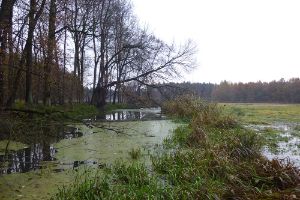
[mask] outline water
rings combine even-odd
[[[30,145],[25,145],[16,150],[12,150],[8,151],[8,155],[0,154],[0,163],[5,163],[0,166],[0,174],[23,173],[28,172],[32,170],[37,170],[42,168],[42,163],[46,161],[56,161],[55,155],[57,151],[53,144],[58,142],[63,139],[68,139],[77,138],[83,136],[83,134],[77,127],[66,126],[61,129],[61,127],[58,128],[58,133],[49,137],[45,137],[35,138]],[[52,170],[57,171],[57,168]]]
[[[53,146],[43,146],[39,144],[36,144],[31,146],[8,154],[7,158],[6,159],[4,155],[0,156],[0,162],[5,163],[3,162],[8,162],[7,167],[2,167],[0,173],[1,174],[8,174],[20,172],[27,172],[31,170],[41,169],[40,161],[52,161],[56,160],[54,156],[56,151]]]
[[[262,150],[263,155],[269,159],[281,159],[287,161],[285,162],[290,162],[294,163],[295,166],[300,167],[300,150],[299,152],[300,144],[300,131],[295,128],[298,125],[294,123],[274,123],[271,125],[250,125],[249,127],[253,129],[261,134],[264,134],[263,130],[267,129],[271,129],[277,131],[275,140],[278,140],[275,147],[272,147],[264,146]]]
[[[146,162],[150,162],[148,154],[156,149],[158,144],[161,144],[164,138],[168,136],[177,126],[177,125],[160,114],[160,109],[139,109],[137,110],[119,110],[113,113],[105,115],[105,119],[98,117],[84,120],[84,124],[81,123],[71,124],[63,129],[58,129],[58,133],[43,139],[33,140],[30,145],[20,144],[16,145],[12,142],[15,147],[6,157],[0,154],[1,163],[0,178],[0,199],[47,199],[56,191],[58,186],[70,183],[74,180],[74,172],[81,167],[88,166],[99,169],[106,165],[110,165],[119,160],[123,160],[126,162],[132,162],[128,152],[133,148],[140,148],[143,155],[141,159]]]
[[[105,121],[132,121],[139,120],[137,121],[146,120],[156,120],[165,119],[165,116],[161,113],[161,109],[159,108],[144,108],[140,109],[128,109],[116,110],[111,113],[105,115]],[[102,117],[97,118],[100,120],[104,118]]]
[[[55,134],[45,134],[48,136],[42,137],[32,138],[31,143],[24,144],[11,141],[11,150],[8,155],[4,158],[3,150],[7,142],[0,142],[0,199],[49,199],[50,196],[57,191],[57,187],[74,182],[74,173],[81,167],[87,166],[100,169],[104,166],[113,164],[116,161],[122,160],[126,162],[132,161],[128,153],[132,148],[140,148],[143,154],[142,161],[149,162],[149,153],[155,151],[157,144],[161,144],[164,138],[168,136],[178,125],[166,119],[161,113],[160,109],[143,109],[131,110],[117,110],[112,113],[83,120],[83,123],[72,124],[62,127],[57,127]],[[271,125],[252,125],[249,127],[263,134],[263,129],[270,128],[276,130],[281,137],[288,139],[278,142],[276,153],[270,147],[264,147],[262,153],[269,159],[275,158],[284,159],[288,158],[298,166],[300,167],[300,156],[299,152],[300,142],[300,132],[295,130],[296,124],[288,123],[275,123]],[[48,133],[44,129],[43,133]]]
[[[50,137],[44,138],[40,138],[40,140],[30,144],[23,148],[14,151],[10,151],[8,156],[0,155],[0,162],[2,163],[6,162],[6,165],[0,167],[0,174],[23,173],[28,172],[32,170],[37,170],[42,168],[42,161],[56,161],[56,154],[59,150],[53,145],[64,139],[72,139],[84,136],[82,135],[92,134],[92,128],[96,128],[100,126],[104,129],[111,130],[115,130],[115,132],[120,133],[124,132],[118,127],[111,128],[109,124],[98,123],[101,122],[142,121],[159,120],[166,119],[161,113],[161,108],[147,108],[145,109],[130,109],[116,110],[111,113],[107,114],[103,116],[98,116],[92,119],[84,119],[83,122],[86,127],[80,125],[66,126],[62,127],[58,127],[58,133]],[[95,161],[81,161],[75,160],[70,162],[67,164],[63,163],[64,166],[60,169],[65,169],[66,167],[73,168],[78,166],[78,163],[88,164],[91,163],[98,163]],[[53,171],[60,171],[59,168],[54,168]],[[127,128],[122,127],[123,130]]]

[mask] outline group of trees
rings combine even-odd
[[[86,92],[88,87],[91,95],[88,100],[99,108],[106,104],[108,93],[112,93],[111,101],[115,102],[120,101],[125,88],[135,85],[137,90],[146,85],[152,85],[156,81],[165,81],[170,77],[175,76],[183,69],[192,67],[194,63],[193,58],[195,48],[191,42],[178,47],[164,43],[148,31],[140,27],[136,18],[133,14],[131,3],[127,0],[0,0],[0,108],[9,107],[18,99],[25,100],[27,104],[38,103],[42,101],[46,106],[52,103],[81,102],[86,98]]]
[[[285,103],[300,103],[300,78],[294,78],[287,81],[283,79],[277,81],[273,81],[268,83],[264,82],[259,82],[253,83],[255,82],[245,83],[230,83],[225,81],[220,83],[221,84],[217,86],[212,93],[212,99],[222,102],[262,102]]]
[[[148,88],[151,92],[151,97],[154,102],[160,103],[166,100],[173,99],[177,96],[185,94],[193,94],[198,96],[209,101],[224,102],[234,102],[257,103],[262,103],[266,102],[275,103],[300,103],[300,78],[293,78],[287,81],[283,79],[278,81],[266,82],[260,82],[238,83],[232,83],[224,81],[219,84],[205,83],[192,83],[188,82],[180,83],[173,83],[157,85],[154,89]]]
[[[104,106],[107,101],[115,102],[130,101],[137,99],[146,99],[151,96],[158,102],[166,99],[170,99],[179,94],[194,93],[208,100],[227,102],[271,102],[300,103],[299,79],[292,79],[288,81],[281,80],[268,83],[261,82],[253,83],[231,83],[224,81],[218,85],[207,83],[180,83],[156,84],[156,82],[166,82],[169,77],[174,77],[184,69],[193,67],[194,63],[193,55],[196,49],[190,41],[178,47],[164,43],[145,29],[141,28],[132,10],[132,6],[128,0],[0,0],[0,108],[9,108],[18,99],[30,104],[42,102],[47,106],[53,103],[80,102],[87,101],[99,107]]]

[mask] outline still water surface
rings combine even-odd
[[[71,124],[65,127],[58,128],[55,137],[48,137],[44,139],[33,139],[31,144],[26,144],[18,143],[16,146],[12,140],[11,144],[17,147],[13,150],[9,151],[8,155],[4,156],[3,151],[5,143],[0,147],[0,164],[0,199],[47,199],[56,191],[57,187],[71,182],[74,178],[74,171],[81,167],[90,166],[95,168],[99,168],[104,165],[108,165],[112,164],[116,161],[123,160],[126,162],[132,162],[128,152],[133,148],[141,148],[143,156],[141,159],[146,162],[150,160],[148,154],[158,148],[164,138],[168,136],[178,125],[167,119],[162,115],[160,109],[132,109],[130,110],[118,110],[104,116],[99,116],[83,120],[83,123]]]

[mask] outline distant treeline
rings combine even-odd
[[[234,83],[224,81],[219,84],[205,83],[192,83],[188,82],[180,83],[173,83],[166,85],[165,84],[159,85],[152,91],[152,96],[155,101],[162,101],[174,98],[179,95],[188,94],[194,94],[202,98],[210,101],[225,102],[234,102],[257,103],[300,103],[300,78],[293,78],[287,81],[281,78],[279,81],[265,82]]]

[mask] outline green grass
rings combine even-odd
[[[106,105],[105,105],[104,109],[106,112],[110,112],[114,110],[120,109],[124,109],[135,108],[135,107],[127,105],[128,104],[118,103],[115,104],[109,103]]]
[[[94,117],[96,115],[101,113],[95,106],[88,104],[83,104],[85,103],[79,104],[73,104],[57,105],[45,106],[42,104],[40,104],[26,105],[24,101],[16,101],[12,108],[17,110],[18,112],[19,110],[18,116],[25,118],[27,118],[30,114],[30,118],[35,117],[33,118],[46,117],[59,120],[61,120],[60,119],[72,121],[80,120],[86,118]],[[32,111],[33,112],[28,112],[28,111]],[[23,110],[24,112],[21,111]]]
[[[117,163],[105,170],[103,176],[95,176],[82,178],[70,186],[61,189],[54,199],[228,199],[232,198],[247,199],[271,199],[282,198],[286,193],[290,194],[289,189],[294,187],[300,182],[294,177],[295,170],[289,165],[282,164],[278,161],[269,161],[260,157],[258,153],[257,139],[255,134],[241,129],[237,130],[233,129],[228,132],[224,131],[213,130],[208,136],[208,144],[195,147],[189,147],[188,143],[178,144],[178,135],[174,138],[170,138],[169,142],[173,142],[179,145],[176,150],[156,155],[151,155],[152,167],[149,168],[142,164],[138,163],[129,164]],[[185,133],[181,131],[176,134]]]
[[[85,172],[80,174],[75,182],[71,186],[67,187],[60,188],[59,192],[52,198],[55,199],[67,200],[96,199],[151,199],[151,197],[162,197],[168,194],[168,190],[163,190],[161,185],[156,177],[149,175],[148,170],[145,165],[136,163],[128,166],[123,163],[115,163],[112,167],[106,168],[104,174],[98,174],[91,176],[91,172]]]
[[[300,121],[300,105],[298,104],[257,104],[259,103],[253,104],[236,104],[232,103],[234,104],[219,104],[221,105],[225,108],[228,113],[237,116],[242,122],[254,124],[267,124],[271,123],[275,121],[292,122],[296,122],[299,123]]]
[[[278,153],[278,143],[281,142],[288,142],[290,138],[291,137],[283,136],[281,131],[268,127],[266,127],[259,131],[262,137],[261,138],[263,142],[264,145],[273,153]]]
[[[151,154],[151,165],[147,167],[140,163],[135,162],[131,164],[117,163],[105,169],[102,176],[95,176],[84,178],[65,188],[61,189],[53,199],[289,199],[293,197],[299,197],[299,191],[295,190],[300,181],[299,177],[300,173],[291,163],[278,160],[267,160],[260,153],[261,148],[264,144],[266,136],[273,137],[277,136],[277,131],[268,127],[261,131],[265,134],[259,134],[241,126],[234,118],[227,116],[226,112],[235,112],[239,117],[247,116],[247,112],[240,108],[230,111],[215,105],[207,105],[208,103],[195,99],[189,100],[185,98],[166,105],[165,110],[173,116],[184,119],[189,124],[177,128],[172,135],[164,140],[164,150]]]
[[[238,104],[232,103],[230,104],[218,104],[224,107],[225,112],[230,115],[234,116],[239,119],[242,123],[246,124],[261,125],[270,125],[275,122],[286,123],[294,123],[298,124],[300,121],[300,104],[265,104],[261,103],[251,104]],[[270,128],[264,128],[258,132],[263,136],[262,139],[264,143],[272,153],[278,153],[278,143],[283,142],[288,142],[292,137],[283,136],[281,131]],[[294,137],[299,137],[299,125],[296,125],[290,133]]]
[[[131,159],[135,160],[139,159],[142,155],[141,149],[139,148],[133,148],[127,153],[130,155]]]
[[[294,131],[299,131],[300,133],[300,125],[297,125],[294,127]]]

